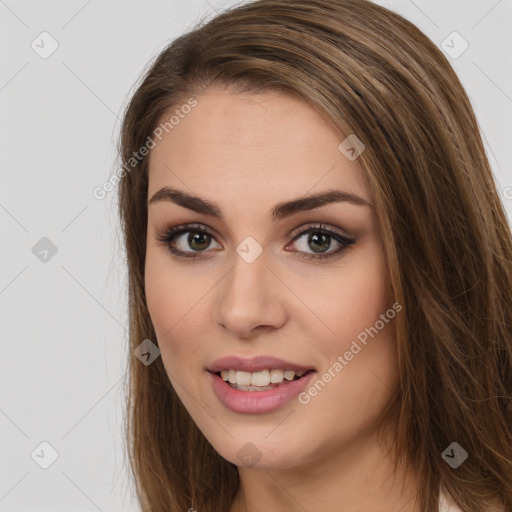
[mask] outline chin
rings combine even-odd
[[[303,440],[312,437],[307,435],[302,436],[298,435],[292,443],[286,434],[269,436],[269,429],[265,428],[256,429],[252,428],[244,428],[242,432],[236,433],[231,431],[233,438],[226,436],[225,432],[221,433],[223,439],[215,439],[207,438],[217,452],[225,459],[234,464],[239,468],[252,468],[264,470],[283,470],[298,467],[306,463],[313,458],[311,453],[305,450],[307,444]]]

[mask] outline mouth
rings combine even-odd
[[[249,414],[257,414],[270,413],[278,410],[294,400],[308,385],[316,373],[316,368],[285,360],[269,355],[260,355],[248,358],[232,355],[217,360],[206,368],[212,388],[219,401],[227,408],[236,413]]]
[[[210,384],[218,400],[228,409],[236,413],[247,414],[261,414],[275,412],[294,400],[309,384],[316,374],[316,370],[310,369],[302,370],[284,370],[276,368],[250,372],[231,369],[220,370],[213,372],[208,370],[207,374],[210,378]]]
[[[305,370],[284,370],[277,367],[272,369],[267,369],[255,372],[251,372],[232,369],[226,369],[211,373],[221,378],[231,388],[239,391],[256,392],[268,391],[280,387],[285,386],[291,382],[300,380],[316,370],[311,369]]]

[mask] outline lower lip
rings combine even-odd
[[[305,375],[299,379],[283,383],[273,389],[265,391],[242,391],[234,389],[218,375],[208,372],[215,394],[223,405],[234,412],[249,414],[258,414],[272,412],[279,409],[302,392],[316,372],[312,372]]]

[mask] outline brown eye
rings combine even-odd
[[[169,251],[173,254],[179,257],[197,257],[195,253],[199,253],[203,252],[210,247],[211,243],[214,239],[212,235],[205,229],[198,225],[193,226],[187,225],[168,228],[161,233],[157,234],[156,239],[166,245]],[[185,237],[186,233],[189,236]]]
[[[303,238],[306,239],[300,243],[300,249],[297,253],[302,253],[302,257],[306,259],[319,259],[328,258],[332,256],[338,255],[351,245],[357,242],[331,230],[324,228],[322,224],[307,229],[298,233],[294,239],[295,244]],[[335,250],[328,252],[334,242]]]
[[[322,253],[329,249],[332,240],[330,236],[325,234],[313,233],[309,233],[307,243],[313,250],[313,251]]]
[[[187,238],[186,244],[190,247],[195,251],[201,251],[208,248],[211,242],[211,236],[202,232],[188,232],[190,233]]]
[[[301,241],[299,250],[295,251],[300,257],[307,259],[322,259],[336,256],[343,252],[347,247],[356,243],[356,241],[330,229],[326,229],[322,223],[295,233],[292,245],[297,244],[297,241]],[[207,253],[213,242],[217,243],[217,249],[221,247],[210,232],[199,224],[193,225],[183,225],[169,228],[157,234],[156,239],[164,244],[172,254],[178,257],[196,258],[201,256],[201,253]],[[328,251],[334,244],[335,250]]]

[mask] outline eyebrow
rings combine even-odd
[[[372,207],[372,204],[360,197],[350,193],[338,190],[329,190],[324,192],[276,204],[272,211],[272,220],[278,220],[287,217],[299,212],[311,210],[331,203],[342,202],[347,202],[354,205]],[[163,187],[154,194],[148,202],[148,206],[162,201],[171,202],[195,212],[223,219],[223,215],[219,206],[214,203],[204,199],[170,187]]]

